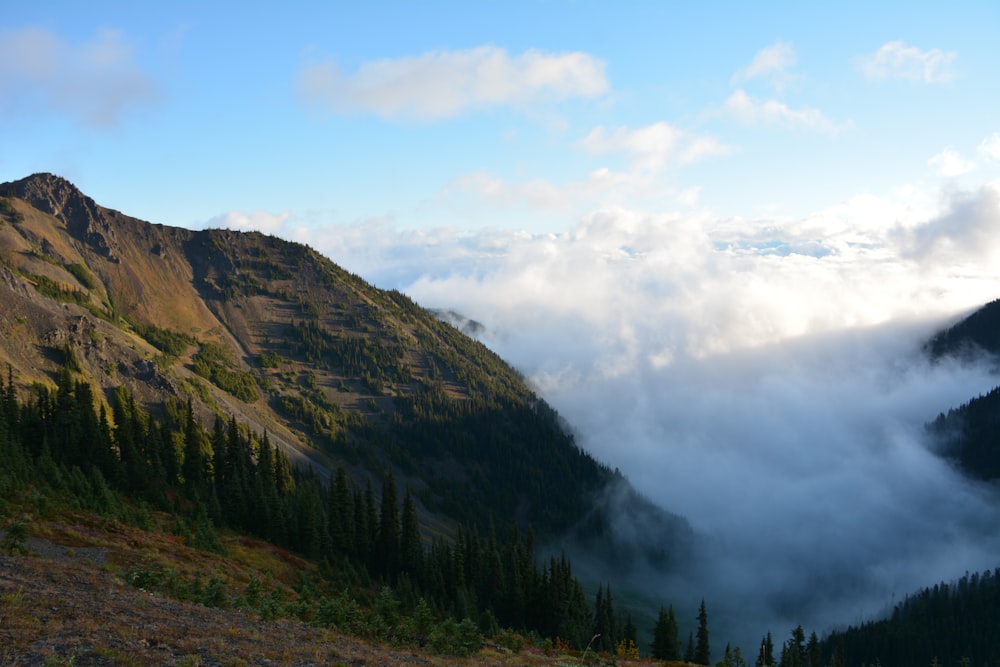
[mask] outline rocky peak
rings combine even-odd
[[[24,200],[40,211],[50,214],[65,223],[70,233],[100,255],[115,263],[120,262],[120,254],[117,250],[115,231],[109,220],[108,210],[98,205],[65,178],[49,173],[38,173],[17,181],[0,186],[0,190]]]

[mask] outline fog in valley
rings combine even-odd
[[[996,297],[997,279],[989,268],[1000,250],[996,192],[988,189],[952,195],[933,213],[903,213],[882,202],[856,200],[799,221],[751,222],[609,210],[593,213],[565,234],[537,236],[495,232],[463,237],[450,231],[382,234],[381,243],[361,248],[360,239],[377,236],[364,226],[334,230],[321,247],[333,257],[353,256],[356,270],[382,286],[398,286],[427,307],[450,308],[484,325],[481,339],[517,367],[569,423],[581,445],[601,461],[620,469],[645,496],[689,521],[697,536],[692,564],[681,574],[632,570],[629,583],[659,603],[675,605],[683,630],[692,626],[700,597],[706,598],[715,642],[731,640],[750,652],[769,629],[779,645],[797,623],[818,632],[869,618],[920,587],[998,565],[1000,502],[994,490],[966,479],[937,454],[922,425],[998,384],[992,361],[930,363],[920,346],[932,333]],[[622,570],[606,576],[620,581]]]

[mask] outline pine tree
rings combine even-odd
[[[408,488],[404,498],[401,522],[399,551],[402,570],[410,574],[411,578],[419,585],[423,583],[423,548],[418,519],[415,504]]]
[[[678,628],[672,605],[667,611],[661,605],[656,623],[653,630],[653,641],[651,648],[653,657],[663,660],[681,661],[681,652]]]
[[[206,465],[204,449],[202,442],[203,436],[202,431],[193,413],[193,406],[189,399],[187,409],[184,433],[185,438],[184,457],[182,465],[182,472],[187,490],[192,497],[199,497],[204,492],[206,485]]]
[[[754,667],[769,667],[774,664],[773,647],[773,640],[770,632],[769,631],[762,640],[760,650]]]
[[[394,478],[391,472],[383,479],[378,529],[375,542],[375,573],[385,576],[391,577],[396,573],[399,548],[400,530],[400,521],[397,500],[397,491]]]
[[[813,631],[810,635],[806,648],[806,663],[807,667],[823,667],[822,662],[822,651],[817,634]]]
[[[710,658],[710,649],[707,611],[704,599],[702,599],[697,619],[698,620],[697,641],[694,652],[693,663],[704,665],[711,665]]]
[[[616,617],[613,606],[613,598],[610,586],[605,587],[599,587],[595,600],[593,634],[598,637],[594,643],[595,650],[607,652],[613,652],[619,639],[619,634],[616,621]]]
[[[637,628],[633,620],[631,613],[629,612],[626,617],[624,624],[619,623],[621,630],[621,634],[620,641],[631,642],[631,645],[638,646]]]
[[[334,548],[341,554],[351,554],[354,541],[354,511],[352,497],[345,470],[342,466],[338,466],[334,479],[329,485],[328,494],[328,510],[329,530],[333,543]]]
[[[805,636],[803,628],[800,624],[792,632],[791,638],[783,645],[781,658],[779,663],[780,667],[804,667],[805,657]]]

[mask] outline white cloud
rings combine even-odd
[[[307,102],[321,109],[339,112],[372,112],[385,118],[400,120],[434,120],[458,115],[467,111],[505,105],[518,107],[538,102],[558,101],[579,97],[597,97],[609,91],[603,62],[583,52],[550,54],[531,49],[517,56],[510,56],[506,50],[491,46],[481,46],[470,50],[428,52],[423,55],[364,62],[353,75],[344,75],[333,61],[310,64],[303,68],[298,77],[298,89]]]
[[[132,50],[121,31],[100,29],[90,41],[77,45],[69,44],[49,30],[38,28],[0,31],[0,86],[4,91],[0,107],[5,113],[22,115],[39,112],[65,114],[83,124],[98,127],[115,126],[127,109],[149,106],[157,102],[161,95],[158,84],[136,64]]]
[[[595,127],[580,143],[589,152],[597,154],[622,151],[632,156],[636,167],[643,169],[657,169],[662,167],[668,156],[673,153],[683,133],[665,122],[660,122],[633,130],[627,127],[621,127],[610,133],[602,126]]]
[[[1000,189],[996,187],[986,186],[973,193],[959,192],[952,195],[944,212],[919,225],[897,230],[893,237],[905,257],[918,260],[923,266],[963,267],[961,272],[969,272],[968,266],[995,265],[1000,259]]]
[[[874,54],[858,59],[859,66],[866,77],[876,80],[899,79],[929,83],[945,83],[951,81],[955,75],[953,65],[959,55],[955,52],[945,52],[936,48],[924,51],[916,47],[906,45],[903,41],[892,41],[881,46]]]
[[[973,171],[976,167],[975,163],[963,159],[959,153],[953,149],[949,147],[928,159],[928,165],[935,168],[939,175],[946,178],[954,178]]]
[[[819,110],[811,108],[793,109],[784,103],[776,100],[759,100],[749,95],[742,89],[738,89],[729,96],[723,106],[723,111],[741,122],[752,125],[759,124],[771,124],[797,128],[827,132],[835,132],[840,128]]]
[[[595,128],[579,142],[582,147],[594,154],[602,154],[616,152],[624,152],[631,157],[634,168],[642,170],[659,170],[672,156],[677,163],[688,164],[710,157],[729,153],[732,149],[711,137],[701,137],[689,134],[664,122],[660,122],[634,129],[622,126],[609,133],[602,125]]]
[[[244,212],[240,211],[231,211],[209,219],[204,225],[205,229],[221,228],[246,231],[257,231],[268,234],[277,234],[284,229],[290,218],[290,214],[286,212],[275,214],[263,211]]]
[[[796,64],[797,56],[792,45],[784,42],[778,42],[762,49],[756,54],[750,64],[734,73],[731,79],[733,83],[737,83],[759,78],[765,78],[771,81],[776,87],[781,88],[793,78],[787,70]]]
[[[678,161],[682,164],[691,164],[712,157],[727,155],[732,153],[735,149],[731,146],[723,143],[712,137],[706,136],[691,137],[689,142],[682,147],[678,155]]]
[[[544,210],[566,210],[572,202],[573,192],[579,190],[580,186],[560,186],[543,179],[536,179],[522,183],[512,183],[486,171],[481,170],[456,177],[453,183],[458,190],[473,192],[492,203],[507,206],[523,205]]]
[[[687,517],[706,539],[694,554],[702,568],[686,576],[693,594],[708,596],[719,620],[730,612],[742,618],[733,638],[802,623],[820,630],[879,611],[891,596],[994,564],[996,549],[997,500],[988,491],[970,484],[927,449],[919,434],[921,423],[993,386],[996,377],[968,367],[930,366],[917,353],[920,340],[946,317],[994,298],[1000,289],[995,250],[1000,242],[996,192],[983,191],[950,198],[933,214],[918,210],[926,199],[904,187],[895,199],[862,195],[800,220],[717,220],[705,214],[671,215],[608,207],[585,216],[567,233],[532,235],[508,231],[469,235],[451,229],[417,233],[377,226],[347,242],[356,229],[328,230],[334,243],[311,236],[309,242],[355,260],[369,256],[367,276],[377,284],[401,288],[425,306],[451,308],[486,325],[489,345],[521,369],[576,430],[577,441],[598,457],[620,467],[646,495]],[[742,611],[752,604],[760,627],[748,628]],[[378,256],[392,267],[380,274]]]
[[[978,149],[981,154],[993,160],[1000,160],[1000,132],[995,132],[980,143]]]

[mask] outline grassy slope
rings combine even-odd
[[[184,547],[176,537],[159,531],[144,531],[82,513],[63,511],[31,524],[32,536],[25,543],[27,553],[0,556],[0,665],[328,665],[538,665],[612,664],[611,657],[527,648],[515,654],[487,642],[469,658],[436,655],[422,650],[367,641],[293,619],[264,620],[258,612],[241,605],[241,594],[252,577],[263,580],[290,606],[300,598],[294,589],[303,572],[315,571],[314,565],[264,543],[232,535],[224,537],[229,556],[220,556]],[[225,579],[226,609],[167,598],[130,585],[138,572],[148,571],[155,566],[169,569],[188,579],[209,571]],[[618,659],[618,665],[684,664]]]

